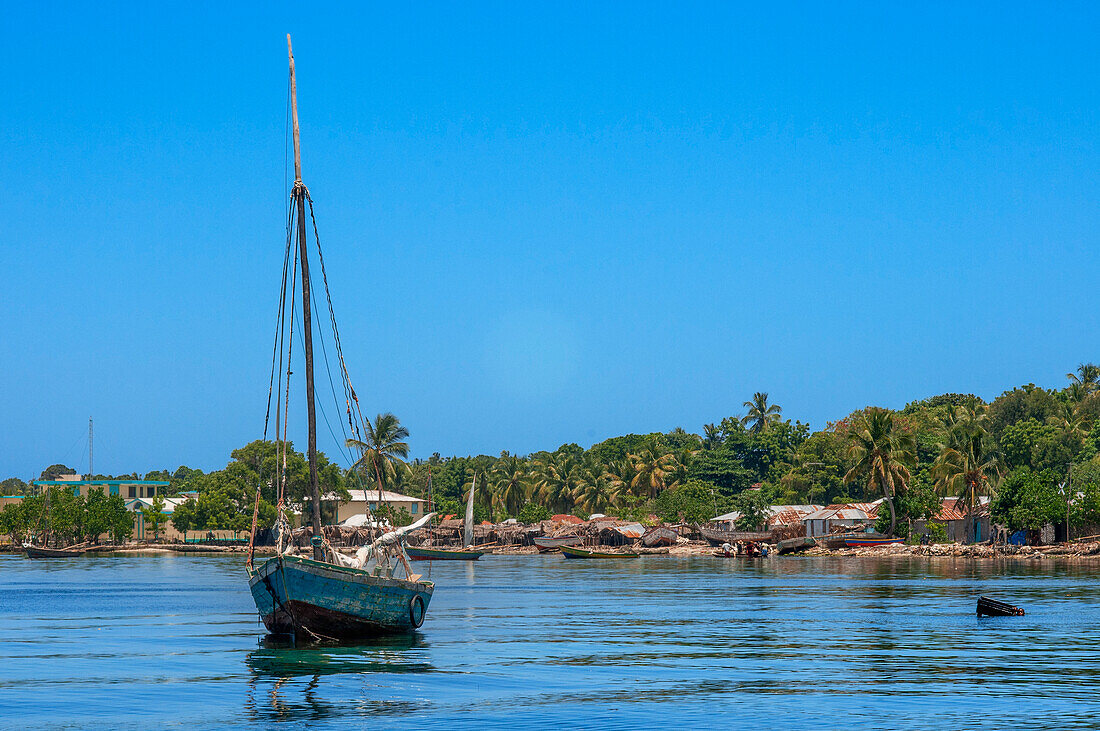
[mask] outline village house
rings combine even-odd
[[[341,503],[335,493],[326,494],[322,499],[322,503],[330,503],[323,506],[323,513],[330,517],[335,507],[335,523],[343,523],[353,516],[365,514],[368,507],[373,511],[382,505],[398,510],[404,509],[414,521],[425,515],[426,500],[386,490],[381,491],[381,498],[378,490],[349,490],[350,500]]]
[[[837,528],[842,528],[847,531],[860,532],[872,530],[878,516],[879,507],[883,501],[879,500],[872,503],[859,503],[833,504],[809,514],[804,517],[802,521],[805,528],[805,535],[809,537],[818,537],[828,535],[835,532]]]

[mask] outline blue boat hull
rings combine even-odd
[[[412,631],[422,623],[434,589],[433,583],[374,576],[363,570],[338,566],[296,556],[282,556],[268,559],[250,575],[249,586],[259,613],[267,629],[274,634],[295,634],[302,638],[323,639],[345,639]]]

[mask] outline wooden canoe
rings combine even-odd
[[[777,545],[777,554],[782,555],[803,551],[816,545],[815,538],[802,536],[779,541]]]
[[[28,558],[63,558],[78,557],[85,553],[81,550],[76,550],[58,549],[24,544],[23,547]]]
[[[589,550],[570,546],[561,546],[560,549],[565,558],[570,559],[605,559],[628,558],[637,558],[639,554],[631,552],[616,553],[602,552]]]
[[[729,531],[709,528],[701,525],[700,532],[707,541],[716,546],[720,546],[725,543],[733,544],[742,541],[746,541],[765,542],[770,540],[772,536],[771,531],[765,532]]]
[[[534,544],[540,553],[545,553],[558,551],[563,546],[578,546],[582,544],[584,540],[582,536],[566,536],[554,538],[541,536],[534,538]]]
[[[474,561],[479,559],[487,551],[471,550],[458,550],[429,548],[406,546],[406,552],[410,559],[415,560],[455,560]]]
[[[844,538],[844,545],[847,547],[863,547],[887,545],[898,544],[902,543],[904,539],[900,538],[868,536],[852,536]]]
[[[642,538],[642,544],[646,547],[650,547],[673,546],[678,542],[679,535],[676,531],[665,527],[655,527],[645,534]]]

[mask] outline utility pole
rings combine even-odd
[[[89,475],[88,479],[94,479],[93,458],[93,421],[91,415],[89,418],[89,460],[88,471]]]
[[[1067,483],[1066,525],[1066,539],[1067,545],[1070,541],[1070,506],[1071,496],[1073,495],[1072,488],[1072,479],[1073,463],[1071,462],[1069,469]]]

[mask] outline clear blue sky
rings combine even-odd
[[[52,461],[83,468],[87,417],[96,417],[96,471],[116,473],[180,465],[214,469],[261,432],[283,240],[286,31],[295,38],[306,183],[314,196],[350,370],[369,412],[394,411],[410,429],[414,455],[520,452],[682,426],[690,430],[735,413],[754,390],[767,390],[788,416],[819,426],[867,404],[899,407],[912,398],[959,390],[990,398],[1019,383],[1062,386],[1065,371],[1100,356],[1099,16],[1093,4],[850,4],[676,4],[352,4],[334,9],[273,4],[25,4],[8,7],[0,31],[0,149],[4,220],[0,243],[0,475],[34,476]],[[322,422],[321,449],[334,451]]]

